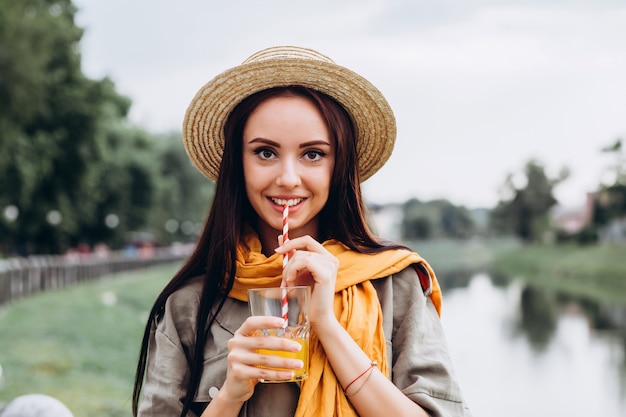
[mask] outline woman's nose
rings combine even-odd
[[[298,171],[297,161],[285,160],[281,165],[281,170],[277,178],[277,185],[291,188],[301,184],[301,180],[300,175]]]

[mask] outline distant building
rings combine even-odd
[[[587,193],[584,205],[576,207],[572,207],[556,206],[552,212],[552,221],[557,228],[569,234],[575,234],[581,231],[584,227],[590,223],[593,213],[594,198],[594,193]]]
[[[555,226],[559,229],[571,235],[578,233],[586,226],[591,223],[593,217],[595,202],[598,197],[598,193],[587,193],[586,200],[584,206],[576,208],[572,208],[556,207],[552,213],[552,218]],[[626,218],[614,218],[607,225],[599,229],[598,234],[598,238],[600,242],[626,242]]]

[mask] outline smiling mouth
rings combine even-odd
[[[270,196],[270,200],[275,204],[280,206],[284,206],[286,204],[290,207],[292,207],[298,204],[304,200],[304,198],[289,199],[285,199],[271,198]]]

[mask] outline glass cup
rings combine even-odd
[[[302,348],[299,352],[291,352],[260,349],[259,353],[274,355],[301,360],[303,364],[302,368],[294,371],[295,375],[292,379],[274,381],[266,380],[260,381],[269,383],[278,382],[287,382],[300,381],[308,378],[309,368],[309,340],[310,336],[309,309],[309,303],[312,289],[308,286],[296,286],[285,288],[261,288],[248,290],[248,294],[250,310],[253,316],[270,316],[283,317],[282,311],[283,297],[287,298],[287,325],[283,328],[276,328],[264,329],[260,331],[260,335],[283,337],[291,339],[301,344]]]

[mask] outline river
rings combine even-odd
[[[557,416],[578,417],[626,417],[626,306],[607,306],[525,286],[518,282],[499,282],[484,274],[475,274],[464,279],[446,280],[446,276],[440,276],[444,293],[442,318],[458,380],[475,417],[553,417]]]

